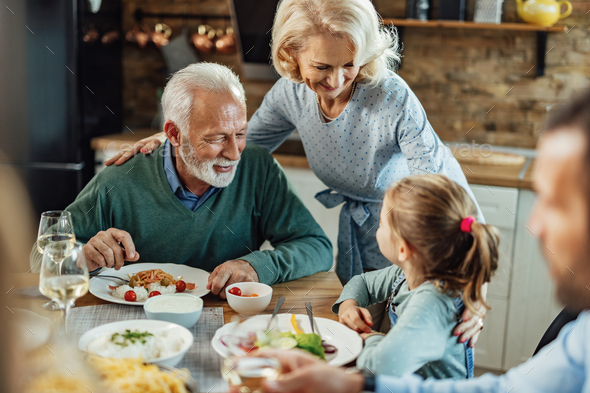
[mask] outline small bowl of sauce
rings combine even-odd
[[[201,315],[203,307],[203,300],[199,297],[189,294],[168,294],[156,296],[148,299],[143,305],[144,311],[148,319],[161,320],[178,324],[189,329],[195,325],[199,319]]]

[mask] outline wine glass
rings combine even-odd
[[[67,255],[73,246],[76,240],[75,236],[70,212],[66,211],[56,210],[42,213],[38,231],[37,246],[38,251],[42,256],[46,247],[49,246],[55,253],[55,257],[58,261]],[[55,311],[60,309],[58,304],[53,301],[49,301],[43,305],[44,308]],[[61,258],[59,254],[61,252]]]
[[[89,284],[89,275],[85,256],[82,243],[75,242],[67,254],[64,253],[60,247],[45,247],[41,267],[39,288],[42,294],[50,298],[58,304],[62,312],[63,320],[63,332],[67,335],[67,319],[68,313],[75,300],[88,292]]]
[[[230,387],[237,387],[240,393],[262,393],[263,389],[262,385],[264,381],[273,381],[278,379],[282,372],[282,368],[280,362],[276,359],[272,358],[250,357],[231,357],[224,360],[222,364],[222,376],[229,383]]]

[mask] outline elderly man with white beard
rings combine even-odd
[[[246,145],[247,118],[244,90],[236,75],[224,66],[210,63],[200,63],[189,66],[173,75],[162,94],[162,105],[165,118],[164,130],[169,140],[150,155],[138,155],[123,165],[105,168],[94,177],[67,209],[71,212],[77,238],[86,243],[84,249],[89,270],[93,271],[103,267],[121,268],[126,262],[164,262],[188,265],[212,271],[207,288],[225,298],[224,288],[234,282],[255,281],[271,284],[295,279],[331,269],[333,259],[331,244],[320,227],[294,192],[279,164],[264,150],[253,145]],[[265,240],[269,240],[275,250],[258,250]]]

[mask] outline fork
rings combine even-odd
[[[91,278],[98,278],[113,279],[117,279],[121,280],[126,283],[129,283],[129,280],[121,277],[116,276],[104,275],[94,275],[96,276],[91,276]]]
[[[321,338],[321,335],[319,331],[319,327],[318,326],[317,333],[315,327],[313,326],[317,327],[317,325],[313,317],[312,307],[311,302],[306,302],[305,305],[310,322],[312,333],[315,333]]]

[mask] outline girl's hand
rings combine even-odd
[[[473,348],[478,340],[480,333],[483,328],[483,319],[479,317],[472,314],[469,310],[465,309],[462,315],[462,322],[455,328],[454,333],[455,336],[459,336],[459,342],[463,343],[469,340],[469,346]],[[480,305],[479,310],[480,313],[485,316],[486,308]],[[477,305],[479,304],[475,303]]]
[[[351,298],[341,303],[338,314],[340,323],[359,333],[370,333],[373,322],[369,311],[365,308],[359,307],[357,302]]]
[[[384,336],[384,334],[383,333],[372,330],[368,333],[361,333],[360,336],[363,340],[365,340],[369,337],[373,335],[379,335]]]
[[[120,165],[122,164],[140,152],[144,154],[149,154],[161,145],[165,139],[165,134],[162,132],[140,140],[141,141],[136,142],[132,148],[125,149],[120,151],[114,156],[104,162],[105,166],[109,166],[115,163],[115,165]]]

